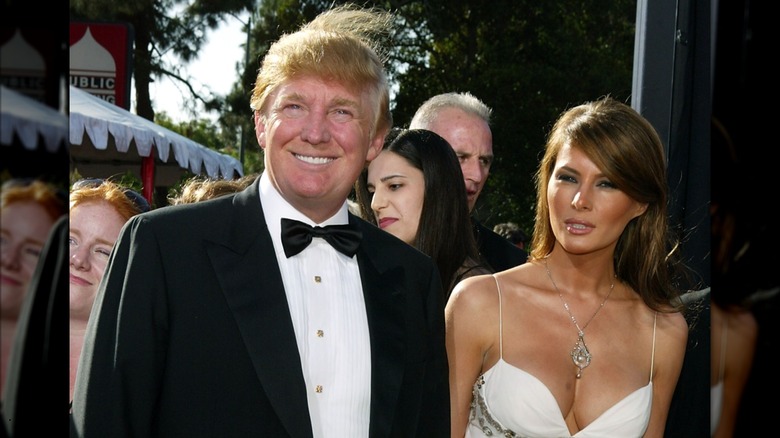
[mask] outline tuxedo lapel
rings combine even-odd
[[[263,214],[256,182],[250,188],[235,196],[229,220],[223,222],[228,228],[228,236],[224,242],[214,242],[208,246],[208,252],[218,276],[221,288],[232,311],[253,364],[258,378],[275,411],[292,437],[312,437],[312,431],[300,359],[291,318],[280,272]]]
[[[364,233],[364,240],[357,255],[360,269],[370,335],[372,376],[371,381],[370,437],[381,437],[390,435],[394,421],[397,421],[395,409],[397,405],[403,379],[407,344],[404,322],[405,314],[404,296],[399,289],[398,279],[404,276],[396,262],[391,270],[383,269],[381,262],[377,264],[378,250],[371,254],[365,248],[377,247],[371,240],[371,233]]]

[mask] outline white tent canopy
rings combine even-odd
[[[232,179],[243,174],[242,165],[237,159],[210,149],[181,135],[90,94],[76,87],[70,86],[70,128],[69,135],[71,156],[75,167],[83,176],[96,177],[105,177],[128,170],[139,173],[141,161],[139,157],[149,157],[154,146],[156,157],[156,186],[170,186],[180,179],[183,168],[197,175],[205,174],[212,179],[221,178]]]
[[[38,147],[40,135],[48,152],[56,152],[60,146],[63,146],[68,134],[68,120],[67,116],[46,105],[0,84],[0,143],[6,146],[11,145],[15,134],[25,149],[34,150]]]

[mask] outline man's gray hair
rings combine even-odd
[[[492,109],[475,96],[468,92],[450,92],[433,96],[423,103],[418,109],[410,122],[409,129],[427,129],[431,125],[438,115],[441,110],[449,108],[456,108],[479,117],[490,126],[490,118],[492,114]]]

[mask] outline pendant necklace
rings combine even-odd
[[[545,269],[548,277],[559,296],[568,315],[578,331],[578,339],[571,351],[570,355],[574,364],[578,369],[576,377],[581,379],[582,371],[591,364],[592,356],[587,347],[584,340],[584,331],[590,323],[605,305],[614,288],[614,280],[612,283],[608,293],[600,305],[581,329],[576,319],[570,310],[569,306],[553,279],[547,264],[547,260],[545,258]]]

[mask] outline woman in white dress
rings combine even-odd
[[[649,122],[627,105],[608,97],[565,110],[551,131],[536,178],[537,192],[536,218],[528,263],[499,273],[468,278],[456,286],[446,309],[453,437],[515,436],[530,437],[661,437],[686,350],[688,328],[676,284],[677,276],[676,249],[667,222],[667,195],[664,147]]]

